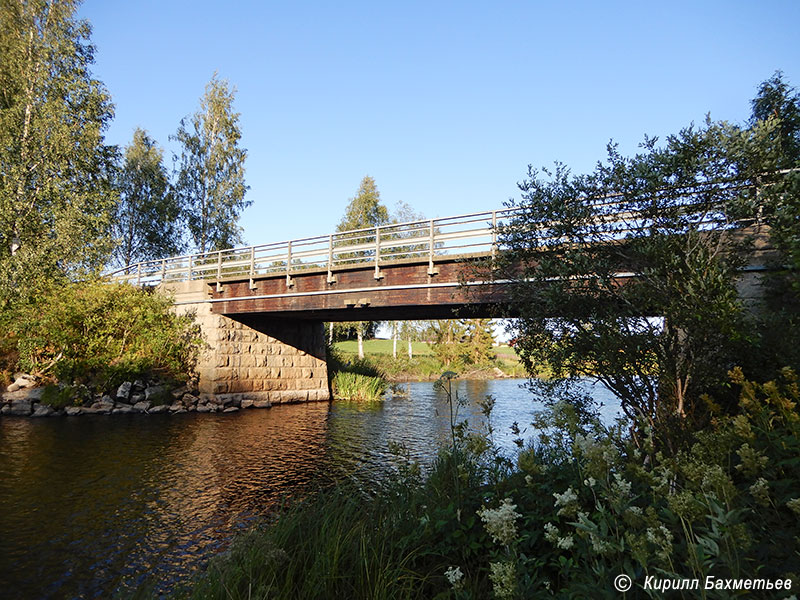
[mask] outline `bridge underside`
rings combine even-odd
[[[427,262],[401,262],[381,266],[377,274],[374,268],[366,269],[362,266],[348,270],[340,270],[331,278],[327,271],[310,269],[292,273],[291,278],[285,276],[248,280],[226,281],[212,290],[212,311],[252,326],[275,320],[335,321],[447,319],[461,317],[477,318],[493,316],[492,311],[504,298],[507,292],[505,284],[476,282],[474,277],[464,286],[463,280],[466,269],[476,269],[484,255],[467,260],[438,261],[433,274]]]

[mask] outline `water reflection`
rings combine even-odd
[[[282,406],[227,415],[126,416],[38,420],[2,418],[0,427],[0,594],[10,598],[99,598],[140,583],[150,573],[167,589],[190,575],[253,518],[265,514],[286,496],[300,496],[317,484],[347,478],[374,480],[391,470],[390,441],[405,445],[412,457],[427,462],[450,437],[448,396],[428,383],[410,383],[408,396],[397,396],[371,406],[342,403]],[[468,401],[459,415],[477,425],[483,418],[476,403],[488,394],[495,396],[496,440],[509,451],[513,448],[510,423],[528,424],[537,406],[516,380],[453,382],[453,390]]]

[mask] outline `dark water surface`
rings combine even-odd
[[[18,599],[59,598],[106,598],[136,586],[149,574],[155,576],[164,591],[187,578],[228,543],[232,535],[276,507],[285,498],[301,495],[323,482],[351,478],[368,481],[387,476],[393,463],[389,442],[403,443],[414,458],[429,461],[449,436],[449,411],[446,396],[430,383],[410,383],[407,396],[395,396],[371,406],[335,402],[279,406],[266,410],[249,410],[231,414],[125,415],[38,419],[0,418],[0,598]],[[482,420],[476,403],[491,393],[496,399],[494,419],[498,443],[510,451],[513,446],[508,428],[515,420],[524,428],[539,407],[521,386],[522,380],[454,381],[460,396],[468,401],[461,414],[473,424]]]

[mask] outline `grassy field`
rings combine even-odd
[[[392,357],[392,340],[377,339],[364,341],[364,351],[366,359],[383,373],[388,379],[399,381],[437,379],[445,370],[455,370],[467,378],[483,379],[507,376],[524,377],[526,374],[513,348],[506,346],[494,347],[495,359],[488,364],[483,365],[453,366],[446,367],[440,363],[433,353],[431,346],[425,342],[412,342],[413,359],[409,360],[407,353],[407,342],[398,341],[396,358]],[[357,342],[352,340],[335,343],[335,348],[344,360],[352,360],[357,354]],[[501,373],[495,369],[500,369]]]
[[[393,345],[392,340],[380,339],[364,340],[364,349],[365,355],[392,355]],[[358,350],[357,340],[348,340],[335,343],[336,349],[343,353],[350,354],[357,354]],[[433,354],[431,347],[427,342],[412,342],[412,351],[414,356],[429,356]],[[397,354],[407,356],[407,342],[398,340],[397,345]]]

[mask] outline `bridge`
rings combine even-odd
[[[153,286],[174,294],[176,311],[195,313],[208,345],[198,364],[201,394],[230,397],[263,405],[330,399],[323,322],[454,318],[457,311],[469,308],[471,316],[486,316],[502,296],[503,284],[468,279],[465,266],[492,259],[498,253],[497,228],[509,220],[513,211],[506,209],[335,233],[282,242],[180,256],[138,263],[108,274],[111,280],[141,286]]]
[[[490,316],[490,310],[503,300],[509,282],[493,281],[481,275],[502,249],[498,243],[498,231],[515,216],[514,208],[491,211],[368,228],[282,242],[180,256],[138,263],[108,274],[111,280],[142,286],[156,286],[175,295],[176,311],[195,313],[208,344],[198,364],[201,394],[229,397],[262,405],[330,399],[323,322],[454,318],[459,311],[468,310],[469,317]],[[633,229],[644,226],[635,215],[620,209],[614,199],[607,200],[601,220],[620,241]],[[742,285],[753,289],[757,282],[751,279]]]

